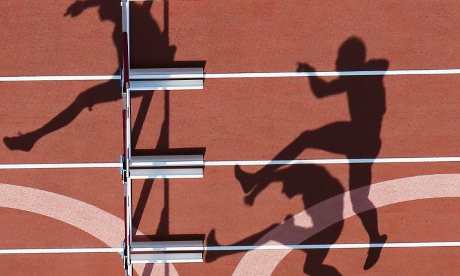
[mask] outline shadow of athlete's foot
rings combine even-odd
[[[215,233],[215,229],[212,229],[206,238],[206,246],[218,246],[219,244],[216,239]],[[204,260],[206,263],[215,261],[218,257],[217,251],[206,251],[205,257]]]
[[[11,150],[19,150],[28,152],[32,149],[36,141],[36,139],[29,134],[20,134],[19,136],[13,137],[4,137],[3,140],[4,144]]]
[[[363,269],[366,270],[367,270],[374,266],[377,262],[380,256],[381,252],[383,248],[383,244],[385,243],[387,239],[387,235],[383,234],[385,235],[381,235],[378,240],[372,241],[372,243],[377,243],[382,244],[382,246],[369,248],[368,255],[365,263]]]
[[[250,192],[255,185],[256,184],[254,180],[253,179],[253,174],[248,173],[243,171],[240,167],[239,165],[236,165],[234,169],[235,176],[236,178],[240,183],[244,192],[245,193],[246,193]]]

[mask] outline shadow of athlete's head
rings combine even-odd
[[[358,70],[362,69],[365,65],[366,55],[366,48],[363,42],[360,38],[354,36],[347,39],[340,47],[338,51],[338,56],[336,62],[336,67],[337,71],[347,71]]]

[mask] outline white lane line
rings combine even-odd
[[[365,159],[324,159],[290,160],[252,160],[244,161],[205,161],[205,166],[233,166],[237,165],[252,166],[277,165],[296,165],[319,164],[348,164],[381,163],[420,163],[443,162],[460,162],[460,157],[422,157],[420,158],[387,158]]]
[[[82,76],[84,75],[80,76],[8,76],[0,77],[0,82],[10,82],[33,81],[81,81],[102,80],[119,80],[121,76],[117,75],[88,75]]]
[[[0,164],[0,169],[54,169],[81,168],[121,168],[123,164],[119,163],[46,163],[40,164]]]
[[[0,255],[3,254],[58,254],[79,253],[122,253],[124,248],[44,248],[36,249],[0,249]]]
[[[400,242],[396,243],[387,243],[383,244],[379,243],[369,244],[364,243],[344,244],[324,244],[290,245],[267,245],[239,246],[209,246],[205,247],[205,250],[210,251],[242,251],[265,250],[284,250],[288,249],[293,250],[318,249],[356,249],[374,247],[383,248],[410,248],[433,247],[460,247],[460,242]]]
[[[410,69],[406,70],[371,71],[333,71],[311,72],[251,72],[229,73],[204,73],[204,79],[215,79],[238,78],[273,78],[296,77],[309,77],[314,76],[323,77],[346,76],[369,76],[384,75],[388,76],[403,75],[435,75],[460,74],[460,69]],[[89,75],[73,76],[67,75],[69,76],[4,76],[0,77],[0,82],[36,81],[78,81],[101,80],[120,80],[120,75]]]
[[[294,77],[310,77],[314,76],[323,77],[346,76],[361,76],[394,75],[429,75],[452,74],[460,74],[460,69],[432,69],[428,70],[399,70],[377,71],[333,71],[311,72],[278,72],[256,73],[211,73],[205,74],[205,78],[213,79],[230,78],[271,78]]]
[[[242,251],[265,250],[284,250],[288,249],[295,250],[318,249],[357,249],[373,247],[396,248],[412,248],[435,247],[460,247],[460,242],[398,242],[396,243],[388,243],[382,244],[378,243],[372,244],[363,243],[341,244],[316,244],[294,245],[268,245],[228,246],[205,246],[204,251]],[[61,254],[84,253],[122,253],[124,248],[118,247],[114,248],[46,248],[12,249],[0,249],[0,255],[13,254]],[[204,247],[201,247],[195,251],[202,251]],[[196,250],[192,248],[191,251]]]
[[[316,159],[294,160],[245,160],[223,161],[205,161],[204,166],[234,166],[238,165],[245,166],[285,165],[298,165],[321,164],[349,164],[380,163],[424,163],[447,162],[460,162],[460,157],[416,157],[412,158],[387,158],[365,159]],[[0,164],[0,169],[57,169],[80,168],[122,168],[122,163],[108,163],[46,163],[38,164],[40,163],[32,164]]]

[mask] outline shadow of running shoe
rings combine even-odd
[[[30,134],[19,134],[19,136],[13,137],[4,137],[3,140],[4,144],[11,150],[19,150],[23,151],[28,152],[32,149],[36,141]]]
[[[212,229],[206,238],[206,246],[219,246],[219,244],[216,239],[215,230],[216,229]],[[218,252],[212,251],[206,251],[205,255],[204,260],[206,263],[212,262],[218,259],[219,258],[219,254],[215,254]]]
[[[379,259],[384,244],[386,243],[387,239],[387,234],[386,236],[385,234],[380,236],[379,240],[376,240],[374,243],[378,244],[378,246],[369,248],[368,254],[367,258],[363,267],[364,270],[368,270],[376,264]]]

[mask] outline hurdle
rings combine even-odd
[[[132,0],[121,0],[123,41],[123,67],[121,71],[122,114],[123,120],[123,151],[121,171],[124,190],[125,235],[123,243],[123,251],[122,255],[124,271],[126,276],[133,276],[133,264],[164,263],[186,263],[203,262],[203,254],[204,248],[202,240],[180,241],[155,241],[141,242],[133,241],[132,210],[132,180],[145,179],[203,178],[204,159],[202,155],[165,155],[133,156],[131,144],[131,94],[138,91],[179,90],[192,90],[203,89],[204,83],[204,68],[130,68],[130,59],[129,5]]]

